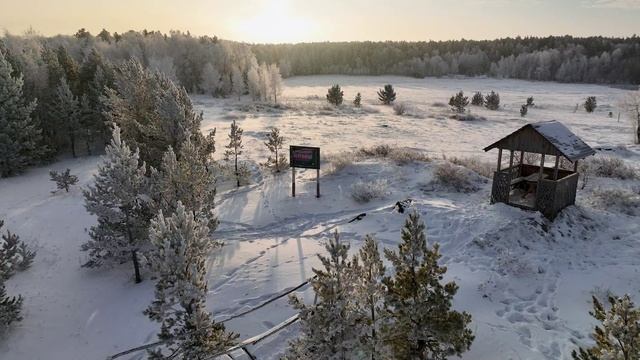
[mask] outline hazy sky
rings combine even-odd
[[[71,34],[83,26],[95,34],[103,28],[117,32],[146,29],[167,32],[173,29],[187,31],[199,35],[216,35],[221,38],[251,42],[281,42],[367,40],[417,40],[484,39],[522,35],[590,35],[629,36],[640,32],[640,0],[366,0],[236,0],[232,1],[208,0],[0,0],[0,28],[15,33],[21,33],[30,27],[43,34]]]

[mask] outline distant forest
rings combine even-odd
[[[557,37],[522,37],[483,41],[462,40],[458,41],[400,42],[359,42],[280,44],[256,44],[251,47],[259,62],[279,63],[283,76],[326,74],[379,75],[387,74],[418,77],[455,75],[476,76],[484,75],[492,77],[547,81],[619,84],[640,84],[640,37],[635,36],[627,38],[614,38],[596,37],[578,38],[569,36]]]

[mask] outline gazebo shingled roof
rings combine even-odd
[[[561,123],[556,120],[527,124],[518,130],[483,149],[488,151],[494,148],[499,148],[516,151],[521,151],[558,156],[563,156],[572,162],[582,159],[595,154],[593,149]]]

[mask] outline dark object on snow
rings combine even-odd
[[[395,203],[394,209],[397,209],[398,212],[402,214],[413,202],[413,200],[411,199],[404,199],[406,200],[399,201]]]
[[[520,208],[539,211],[548,218],[553,220],[563,208],[575,203],[576,192],[579,175],[577,171],[579,160],[595,154],[595,151],[558,121],[546,121],[526,125],[518,130],[484,149],[488,151],[494,148],[499,148],[497,170],[494,174],[491,198],[491,203],[501,202]],[[525,152],[541,154],[541,160],[539,165],[524,164],[524,156]],[[503,148],[510,151],[509,167],[501,169]],[[563,157],[573,164],[573,170],[560,169],[560,159]],[[555,159],[555,167],[545,167],[545,155],[552,155]],[[514,162],[515,152],[519,152],[519,162]]]
[[[353,223],[353,222],[362,220],[366,215],[366,213],[362,213],[360,214],[354,218],[349,221],[348,223]]]

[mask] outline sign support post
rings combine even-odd
[[[319,180],[320,176],[320,147],[295,146],[291,145],[290,148],[290,166],[292,169],[292,197],[295,197],[295,168],[310,169],[316,169],[316,197],[320,198],[320,184]]]

